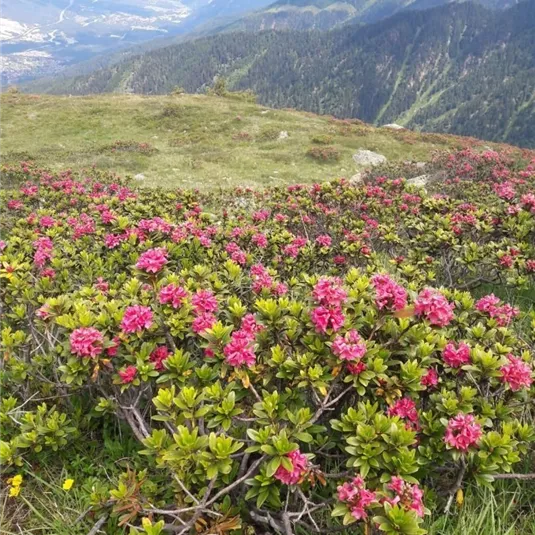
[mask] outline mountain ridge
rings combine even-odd
[[[427,10],[399,13],[381,22],[361,27],[347,25],[330,31],[237,33],[212,36],[146,53],[90,75],[76,78],[48,88],[48,92],[80,94],[107,92],[127,92],[157,94],[170,92],[176,84],[190,92],[204,91],[219,76],[227,77],[231,88],[239,90],[250,89],[257,94],[261,103],[282,108],[287,107],[344,117],[355,117],[374,124],[397,122],[416,130],[441,131],[528,146],[535,145],[534,119],[535,115],[535,0],[527,0],[499,14],[472,3],[450,4]]]

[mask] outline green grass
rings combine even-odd
[[[35,477],[30,485],[23,486],[21,494],[18,498],[7,498],[4,491],[0,496],[0,535],[29,535],[34,533],[41,535],[86,535],[98,519],[92,513],[82,516],[88,509],[87,493],[91,480],[77,469],[70,469],[68,473],[63,469],[51,467],[43,470],[40,476]],[[532,482],[502,481],[496,483],[496,490],[480,489],[470,486],[465,490],[465,499],[462,507],[456,507],[448,516],[436,510],[426,521],[425,527],[430,535],[535,535],[535,489]],[[104,531],[107,535],[118,535],[125,532],[118,527],[115,520],[109,520]],[[75,483],[71,491],[63,491],[62,486],[66,477],[75,478]],[[341,535],[348,535],[356,532],[348,530]]]
[[[237,185],[248,186],[267,186],[301,182],[313,182],[351,176],[358,171],[352,159],[355,151],[362,147],[383,154],[391,161],[426,161],[435,150],[460,146],[467,141],[459,137],[418,133],[407,131],[397,132],[296,111],[270,109],[236,98],[199,95],[164,96],[110,95],[79,97],[38,96],[14,93],[1,95],[2,123],[2,159],[4,164],[15,164],[23,160],[33,160],[38,165],[56,170],[71,168],[78,170],[92,165],[124,175],[145,174],[145,184],[150,186],[214,188]],[[319,162],[305,155],[316,136],[332,136],[332,144],[341,154],[337,162]],[[158,152],[150,156],[134,152],[111,152],[103,149],[118,140],[150,143]],[[288,139],[271,139],[263,133],[288,131]]]

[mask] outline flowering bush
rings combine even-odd
[[[300,529],[325,534],[341,524],[355,524],[357,530],[409,535],[422,533],[426,508],[445,501],[468,480],[488,486],[497,474],[513,471],[535,438],[529,401],[533,397],[533,318],[490,294],[478,300],[468,290],[486,280],[525,288],[533,283],[535,216],[533,163],[522,168],[498,156],[472,156],[473,170],[458,200],[454,178],[438,193],[426,193],[397,178],[376,177],[374,183],[356,187],[342,181],[258,192],[236,190],[233,201],[222,195],[131,189],[127,183],[93,173],[90,178],[76,179],[70,171],[56,176],[24,164],[22,170],[4,169],[6,175],[24,175],[20,189],[1,192],[3,213],[1,253],[3,348],[0,461],[11,478],[30,464],[45,463],[54,452],[74,448],[89,428],[96,433],[110,420],[119,420],[138,442],[145,464],[102,482],[91,497],[94,508],[147,533],[244,532],[251,526],[287,534]],[[469,155],[451,155],[462,169]]]

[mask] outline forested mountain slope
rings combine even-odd
[[[279,0],[267,7],[246,15],[228,27],[233,30],[239,29],[250,31],[256,31],[266,29],[276,29],[280,30],[293,29],[329,29],[347,22],[358,23],[372,23],[389,17],[406,9],[425,9],[448,3],[452,0]],[[503,9],[516,4],[518,0],[477,0],[480,4],[493,9]]]
[[[451,4],[424,11],[409,11],[372,25],[362,27],[348,26],[327,32],[273,32],[223,34],[149,52],[95,73],[49,86],[48,92],[80,94],[107,92],[125,92],[160,94],[170,92],[177,84],[191,92],[202,91],[212,84],[216,76],[225,76],[232,89],[252,89],[264,104],[280,107],[291,107],[343,117],[354,117],[377,124],[396,122],[411,128],[460,134],[528,146],[535,146],[535,0],[529,0],[501,12],[491,11],[473,3]]]

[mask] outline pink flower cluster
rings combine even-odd
[[[161,346],[153,350],[149,357],[150,362],[154,363],[156,371],[164,371],[164,366],[163,362],[169,357],[170,353],[166,346]]]
[[[224,347],[223,352],[227,363],[232,366],[237,367],[245,366],[250,367],[254,365],[256,361],[256,357],[254,351],[254,344],[256,333],[260,331],[264,327],[257,323],[253,314],[248,314],[242,319],[241,328],[233,333],[231,337],[231,341]]]
[[[334,306],[339,307],[347,300],[347,293],[341,286],[341,281],[322,278],[315,284],[313,291],[313,298],[319,303],[326,306]]]
[[[467,451],[469,447],[476,444],[482,436],[481,426],[476,422],[473,415],[461,413],[449,420],[444,439],[446,443],[453,448],[463,451]]]
[[[394,405],[390,406],[387,412],[388,416],[398,416],[401,418],[406,419],[413,423],[418,423],[418,414],[415,403],[412,399],[408,398],[403,398],[396,401]]]
[[[351,374],[354,375],[358,375],[367,369],[367,367],[365,363],[361,361],[360,361],[356,363],[352,362],[348,362],[346,366],[347,371]]]
[[[313,297],[320,305],[312,310],[311,319],[315,327],[317,332],[325,333],[329,327],[336,332],[343,326],[345,319],[341,306],[347,300],[347,294],[341,286],[340,281],[323,278],[318,281],[313,290]]]
[[[392,505],[398,505],[398,504],[407,510],[414,510],[419,517],[423,517],[424,515],[423,492],[417,484],[412,485],[401,478],[397,476],[393,476],[390,483],[386,487],[395,493],[395,498],[386,498],[386,501]]]
[[[439,380],[439,377],[437,372],[435,368],[430,368],[424,376],[422,377],[421,382],[422,385],[428,387],[432,387],[437,385]]]
[[[191,300],[195,317],[192,324],[192,330],[196,333],[200,333],[213,327],[217,320],[215,313],[218,307],[217,299],[211,290],[204,290],[200,289],[192,296]]]
[[[217,311],[218,305],[217,301],[214,294],[211,290],[205,290],[199,289],[192,297],[191,301],[196,314],[209,313],[213,313]]]
[[[40,238],[36,240],[33,244],[36,250],[34,254],[34,262],[37,267],[43,268],[46,262],[52,258],[53,243],[51,239],[45,236]]]
[[[156,273],[162,269],[166,265],[168,261],[167,257],[168,253],[166,249],[162,247],[163,248],[156,248],[150,249],[145,252],[141,254],[136,264],[136,267],[141,270],[145,271],[148,273]]]
[[[252,236],[251,240],[253,244],[262,249],[266,248],[268,244],[268,240],[265,234],[261,233],[257,233]]]
[[[444,327],[450,323],[454,316],[453,312],[455,305],[449,302],[441,293],[434,289],[430,288],[426,288],[420,292],[415,302],[415,311],[418,316],[424,316],[433,326]]]
[[[378,274],[373,276],[371,280],[376,292],[376,304],[379,309],[400,310],[406,307],[407,303],[407,292],[403,287],[399,285],[387,275]]]
[[[128,307],[125,311],[121,324],[121,328],[123,332],[128,333],[140,332],[144,329],[149,329],[153,323],[153,312],[149,307],[138,305]]]
[[[72,353],[80,357],[95,357],[101,354],[103,350],[103,336],[101,332],[94,328],[90,327],[81,327],[73,331],[70,336],[70,344]]]
[[[347,361],[353,361],[361,359],[365,354],[367,349],[365,341],[364,341],[356,330],[353,329],[348,331],[344,337],[338,335],[334,340],[331,347],[334,354],[342,360]]]
[[[227,253],[229,253],[232,260],[240,265],[245,265],[247,260],[247,255],[235,242],[231,242],[227,244],[225,249]]]
[[[297,257],[301,249],[305,247],[307,243],[307,239],[300,237],[295,237],[290,244],[286,245],[283,249],[284,255],[288,257],[295,258]],[[276,219],[281,219],[276,217]]]
[[[175,284],[171,283],[161,288],[159,294],[159,302],[162,304],[171,304],[172,307],[176,309],[180,307],[187,298],[189,294],[184,288]]]
[[[325,234],[326,235],[319,235],[315,240],[318,245],[322,247],[330,247],[332,243],[332,239],[329,235]]]
[[[312,310],[311,319],[318,333],[326,333],[329,327],[335,332],[339,330],[344,325],[345,317],[339,307],[329,307],[319,306]]]
[[[513,318],[519,314],[519,309],[507,303],[501,305],[501,300],[493,294],[490,294],[480,299],[476,302],[475,307],[478,311],[488,314],[491,318],[495,319],[498,325],[502,327],[509,325]]]
[[[529,365],[521,359],[510,354],[507,356],[509,363],[500,368],[501,378],[502,381],[508,384],[512,391],[517,391],[524,387],[529,389],[533,381],[532,375],[532,371]]]
[[[251,267],[251,277],[253,281],[252,288],[253,292],[258,294],[265,290],[269,291],[269,292],[279,296],[286,294],[288,290],[287,286],[283,283],[276,283],[265,267],[261,264],[256,264]]]
[[[127,384],[133,382],[137,374],[137,370],[136,366],[132,365],[130,365],[125,368],[125,369],[118,371],[118,373],[120,377],[123,384]]]
[[[470,362],[470,348],[465,342],[460,342],[456,348],[455,342],[449,342],[445,347],[442,352],[442,356],[445,363],[449,366],[453,368],[457,368],[461,366]]]
[[[287,454],[286,457],[292,462],[292,470],[287,470],[284,466],[280,465],[273,476],[286,485],[297,485],[306,472],[309,464],[307,457],[297,449]]]
[[[366,489],[364,481],[359,475],[351,480],[351,482],[347,482],[337,487],[338,499],[342,502],[347,504],[352,516],[357,520],[367,519],[368,515],[366,509],[372,504],[377,501],[376,492]]]

